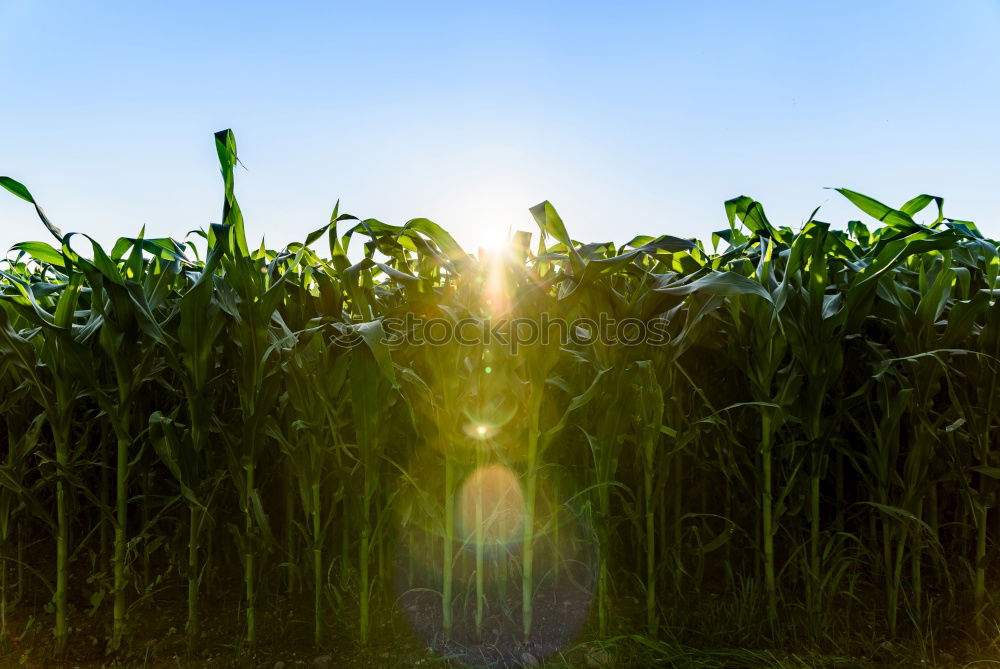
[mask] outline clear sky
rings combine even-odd
[[[421,215],[439,222],[470,246],[509,228],[534,230],[528,207],[549,198],[579,240],[624,242],[637,233],[706,237],[725,226],[723,200],[743,193],[761,200],[773,222],[797,227],[820,204],[820,219],[840,223],[860,215],[825,186],[847,186],[897,206],[919,192],[944,196],[947,216],[975,219],[986,233],[1000,238],[1000,0],[725,2],[381,2],[320,3],[280,2],[45,2],[0,0],[0,172],[26,183],[58,226],[109,241],[147,226],[147,235],[178,237],[221,217],[221,187],[211,133],[232,126],[246,170],[237,175],[237,190],[251,238],[277,248],[324,224],[339,197],[343,211],[396,224]],[[29,205],[3,193],[0,199],[0,245],[48,237]]]

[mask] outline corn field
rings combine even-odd
[[[108,250],[82,233],[65,233],[47,218],[24,185],[3,176],[0,185],[33,206],[52,240],[17,243],[0,266],[0,416],[7,438],[0,456],[0,637],[16,635],[11,616],[28,611],[52,631],[57,654],[71,648],[78,619],[101,620],[107,653],[120,652],[143,624],[136,607],[167,600],[184,603],[176,624],[197,652],[206,611],[237,598],[241,645],[257,646],[277,601],[300,601],[311,641],[321,648],[343,639],[370,645],[388,618],[405,621],[427,645],[471,663],[517,662],[525,648],[542,658],[580,639],[635,632],[656,639],[687,629],[741,628],[746,643],[778,643],[852,633],[871,620],[878,638],[905,638],[931,630],[995,631],[999,514],[994,510],[1000,473],[1000,270],[997,242],[984,238],[973,223],[945,217],[942,198],[921,194],[896,209],[848,189],[838,189],[867,219],[836,227],[812,217],[797,230],[770,223],[760,203],[743,196],[724,203],[729,226],[704,242],[666,235],[637,237],[623,245],[575,242],[548,201],[531,209],[538,233],[516,232],[504,252],[470,254],[427,218],[391,225],[334,211],[328,224],[277,251],[248,244],[234,186],[235,138],[225,130],[215,135],[225,192],[221,222],[183,238],[121,238]],[[423,318],[425,341],[393,336],[393,326]],[[480,325],[503,320],[519,325],[506,339]],[[532,323],[563,330],[553,340],[533,335]],[[628,326],[598,337],[603,317]],[[431,321],[454,336],[432,343]]]

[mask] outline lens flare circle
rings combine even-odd
[[[524,509],[524,497],[518,478],[506,467],[498,463],[478,468],[466,478],[462,485],[458,502],[460,526],[466,538],[488,545],[506,544],[523,537]]]

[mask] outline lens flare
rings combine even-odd
[[[496,440],[481,440],[465,456],[444,461],[436,448],[423,449],[405,469],[414,477],[403,485],[396,502],[398,536],[393,564],[393,579],[399,607],[414,634],[434,653],[471,668],[494,669],[527,665],[526,652],[532,665],[569,647],[589,618],[598,580],[599,550],[597,535],[584,514],[566,502],[584,488],[570,478],[539,476],[535,493],[532,569],[537,576],[530,588],[533,616],[527,651],[521,610],[524,602],[523,561],[527,501],[516,463],[495,452]],[[492,424],[480,419],[468,421],[469,431]]]
[[[462,429],[465,435],[477,442],[483,442],[492,439],[498,434],[500,426],[482,418],[476,420],[472,420],[463,424]],[[477,448],[482,447],[481,443]]]
[[[466,537],[487,544],[504,544],[521,538],[524,519],[524,500],[522,490],[516,476],[507,468],[498,464],[478,468],[463,483],[459,500],[459,514],[462,530]]]
[[[482,299],[486,312],[494,316],[506,313],[510,307],[506,274],[510,250],[506,241],[504,244],[488,251],[481,249],[480,260],[486,271]]]

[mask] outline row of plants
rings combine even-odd
[[[9,608],[30,605],[26,591],[50,592],[56,650],[66,650],[74,615],[105,617],[109,650],[121,649],[135,625],[131,612],[182,578],[186,583],[186,630],[192,649],[200,643],[200,608],[227,587],[228,565],[239,559],[244,640],[257,643],[261,599],[306,593],[316,645],[347,623],[361,645],[371,640],[374,604],[388,606],[429,572],[442,640],[469,620],[476,639],[489,615],[505,615],[525,641],[538,637],[539,592],[585,563],[593,635],[606,638],[622,615],[651,636],[676,633],[696,608],[711,609],[748,593],[746,611],[760,610],[764,639],[779,639],[790,630],[851,630],[851,610],[879,610],[889,637],[956,619],[981,627],[995,615],[988,587],[996,556],[998,453],[1000,342],[1000,255],[973,223],[944,217],[942,199],[922,194],[896,209],[844,188],[838,190],[876,223],[833,227],[812,215],[798,230],[771,224],[758,202],[742,196],[725,204],[729,227],[704,243],[667,235],[638,237],[623,245],[575,242],[549,202],[532,208],[539,234],[516,233],[504,252],[468,255],[443,228],[423,218],[398,226],[335,212],[327,225],[278,251],[249,246],[234,188],[235,139],[227,130],[215,135],[225,190],[222,222],[178,239],[121,238],[109,251],[82,233],[64,233],[49,220],[24,185],[2,176],[0,186],[32,204],[56,243],[16,243],[0,271],[0,417],[8,435],[0,466],[0,623],[6,635]],[[523,342],[516,351],[495,342],[393,343],[384,324],[408,315],[460,323],[507,319],[542,320],[542,314],[562,324],[601,315],[655,325],[663,340],[623,343],[601,338]],[[513,474],[499,502],[469,483],[499,470]],[[519,603],[498,613],[497,593],[510,591]],[[594,546],[592,554],[569,549],[573,540]]]

